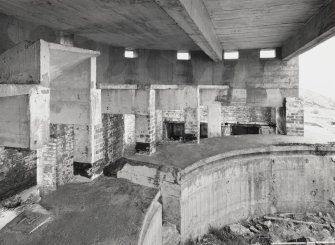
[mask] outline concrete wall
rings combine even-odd
[[[161,245],[163,244],[162,235],[162,207],[158,200],[160,196],[160,195],[159,191],[158,193],[148,209],[144,218],[141,231],[138,243],[138,245],[149,245],[153,244],[157,245]]]
[[[212,62],[206,55],[201,52],[192,52],[192,59],[189,61],[177,61],[175,51],[140,50],[138,59],[124,59],[124,49],[112,47],[94,42],[80,37],[75,37],[75,46],[95,50],[101,51],[101,55],[97,59],[97,83],[128,84],[168,84],[191,85],[203,84],[218,85],[229,85],[235,89],[246,89],[248,103],[254,104],[258,104],[266,102],[268,106],[273,103],[277,103],[278,97],[298,97],[298,59],[293,59],[289,62],[285,62],[278,59],[258,59],[258,50],[245,50],[240,52],[240,59],[237,61]],[[47,41],[56,42],[60,39],[58,31],[49,28],[20,21],[12,17],[0,15],[1,24],[0,29],[1,33],[0,38],[0,53],[12,47],[16,44],[24,40],[32,40],[43,39]]]
[[[334,197],[335,191],[334,185],[335,167],[334,162],[335,148],[330,146],[326,147],[312,146],[277,146],[272,148],[252,149],[248,151],[241,151],[231,152],[203,160],[185,169],[182,175],[181,184],[181,234],[184,241],[191,236],[196,237],[206,233],[210,225],[215,227],[219,227],[236,222],[251,216],[258,216],[276,212],[308,212],[325,211],[333,213],[333,208],[329,201]]]
[[[30,144],[30,130],[29,107],[29,95],[23,95],[19,96],[1,97],[0,100],[0,115],[2,115],[0,118],[0,145],[3,146],[22,148],[29,148]]]

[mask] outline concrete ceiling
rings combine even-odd
[[[174,50],[184,49],[191,50],[203,49],[214,61],[222,60],[221,49],[242,49],[280,47],[292,36],[298,32],[311,17],[319,12],[320,8],[327,4],[330,0],[0,0],[0,12],[25,20],[57,29],[66,31],[98,41],[116,46],[151,49]]]
[[[176,50],[185,49],[195,50],[199,49],[189,36],[152,0],[0,0],[0,11],[4,14],[13,16],[19,19],[24,20],[51,27],[60,30],[67,31],[101,42],[110,44],[116,46],[140,48]]]
[[[281,47],[286,40],[293,35],[315,14],[328,2],[324,0],[203,0],[208,10],[218,37],[222,44],[224,49],[237,49],[266,48]]]

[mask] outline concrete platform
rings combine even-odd
[[[333,212],[333,206],[330,201],[335,197],[334,179],[335,173],[335,144],[333,139],[324,137],[320,139],[302,137],[249,135],[247,136],[232,136],[202,140],[200,144],[173,144],[161,145],[157,147],[157,152],[151,156],[137,155],[117,161],[113,168],[117,177],[127,179],[135,183],[159,189],[161,189],[163,209],[163,221],[175,224],[181,235],[181,240],[185,241],[189,237],[194,237],[207,233],[209,226],[220,227],[245,219],[251,216],[259,216],[277,212],[313,212],[318,211]]]
[[[200,144],[193,143],[187,144],[188,143],[182,144],[177,143],[175,144],[158,145],[156,152],[150,156],[144,155],[135,155],[127,158],[131,160],[150,163],[154,164],[174,167],[179,169],[183,169],[198,161],[220,154],[236,151],[247,150],[258,148],[267,148],[273,146],[288,146],[293,145],[297,146],[302,145],[315,145],[332,143],[335,144],[335,138],[331,137],[322,137],[318,138],[314,137],[299,137],[276,135],[244,135],[240,136],[229,136],[217,138],[203,139],[201,140]]]
[[[134,244],[161,244],[161,215],[161,206],[157,201],[159,193],[158,190],[133,184],[125,180],[121,180],[105,177],[100,177],[90,183],[68,184],[42,199],[40,204],[48,210],[54,219],[34,230],[34,226],[36,222],[40,224],[46,219],[39,221],[36,217],[41,219],[40,214],[31,218],[34,222],[29,222],[30,219],[24,219],[26,223],[21,222],[22,216],[15,219],[0,231],[0,244],[3,245],[60,245],[69,244],[73,245],[110,244],[129,245]]]

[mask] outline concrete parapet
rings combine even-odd
[[[322,211],[333,212],[333,207],[329,201],[335,194],[334,182],[335,166],[331,159],[335,152],[335,146],[327,145],[292,145],[288,146],[273,146],[229,152],[201,160],[189,166],[182,171],[181,178],[181,230],[182,242],[191,237],[196,237],[205,234],[210,226],[219,227],[236,222],[251,216],[258,216],[276,212],[301,212]]]

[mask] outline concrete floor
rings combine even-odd
[[[143,155],[135,155],[127,158],[132,160],[151,163],[161,165],[171,166],[182,169],[200,160],[223,153],[236,150],[240,150],[263,147],[281,145],[290,145],[292,144],[297,145],[326,144],[330,142],[335,142],[335,138],[333,136],[327,137],[299,137],[275,135],[242,135],[240,136],[229,136],[217,138],[203,139],[201,140],[200,144],[193,143],[177,144],[165,144],[157,146],[157,152],[151,156]]]
[[[127,245],[138,244],[138,239],[145,214],[152,201],[156,195],[158,190],[133,184],[125,180],[117,180],[113,178],[104,177],[100,177],[90,183],[68,184],[61,187],[56,191],[43,198],[40,205],[45,208],[50,212],[53,219],[50,223],[41,227],[29,235],[22,232],[14,231],[7,226],[0,232],[0,245],[62,245],[69,244],[73,245],[112,244]]]

